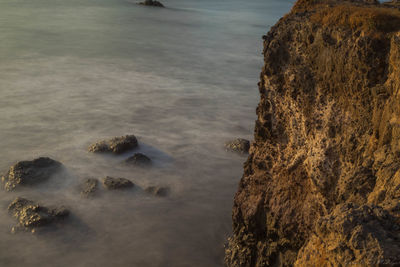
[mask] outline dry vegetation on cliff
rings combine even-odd
[[[398,31],[400,28],[400,11],[396,9],[384,7],[367,7],[353,6],[348,4],[346,5],[340,5],[329,8],[321,8],[311,16],[311,21],[315,23],[319,23],[325,26],[336,25],[344,27],[348,27],[354,30],[359,30],[371,32],[376,31],[388,33],[389,32]]]
[[[366,4],[360,5],[359,1],[341,1],[307,0],[298,0],[292,10],[293,13],[310,11],[312,14],[310,18],[312,22],[320,24],[324,26],[340,26],[350,28],[353,30],[359,30],[371,32],[377,31],[386,33],[396,31],[400,29],[400,11],[392,5],[381,5],[373,2],[372,4],[364,5]]]

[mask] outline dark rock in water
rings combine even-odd
[[[225,142],[225,147],[227,151],[231,151],[238,152],[244,154],[249,152],[250,144],[250,143],[248,140],[240,138],[233,140],[226,143]]]
[[[61,170],[62,164],[59,162],[49,158],[45,157],[41,157],[30,161],[23,161],[19,162],[11,167],[6,175],[1,178],[3,186],[6,191],[10,191],[14,189],[19,185],[33,185],[44,181],[48,179],[57,172]]]
[[[69,211],[65,207],[54,208],[50,208],[42,206],[30,200],[18,197],[9,205],[8,209],[9,213],[13,215],[19,222],[19,226],[13,228],[13,232],[14,231],[19,228],[27,230],[32,230],[37,227],[40,227],[51,224],[57,220],[67,217],[69,215]]]
[[[143,2],[138,3],[141,5],[150,6],[160,7],[164,7],[164,6],[161,2],[153,0],[146,0]]]
[[[145,155],[141,153],[135,153],[134,155],[125,160],[126,163],[141,166],[148,166],[152,163],[150,158],[149,158]]]
[[[135,148],[138,146],[138,142],[136,137],[133,135],[127,135],[125,136],[117,137],[107,140],[100,141],[93,144],[88,148],[89,152],[100,153],[108,152],[116,154],[120,154],[126,152]]]
[[[97,189],[98,184],[98,180],[94,178],[90,178],[86,179],[82,186],[82,188],[81,195],[85,197],[89,197],[93,195]]]
[[[161,197],[165,197],[169,194],[170,190],[171,189],[167,187],[151,186],[150,186],[145,189],[146,192],[154,195],[155,196]]]
[[[130,180],[123,178],[115,178],[107,176],[107,177],[102,180],[103,186],[107,189],[111,190],[120,189],[130,188],[134,187],[134,185]]]

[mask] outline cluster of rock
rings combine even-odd
[[[65,168],[62,163],[47,157],[41,157],[30,161],[21,161],[10,167],[7,173],[1,177],[1,180],[4,190],[9,191],[15,190],[20,187],[36,185],[55,177]],[[28,199],[18,197],[9,205],[8,209],[11,215],[17,219],[18,225],[12,228],[12,232],[23,231],[28,231],[35,232],[43,226],[49,225],[53,225],[57,222],[61,222],[70,214],[69,210],[64,207],[47,207]],[[86,178],[80,185],[80,192],[82,197],[89,198],[94,197],[99,190],[100,181],[103,189],[112,191],[121,190],[128,190],[134,188],[135,184],[130,179],[107,176],[99,180],[96,178]],[[96,142],[88,147],[88,151],[94,153],[109,153],[119,155],[129,152],[138,147],[138,143],[137,138],[133,135],[126,135]],[[142,167],[147,167],[152,165],[152,160],[147,156],[142,153],[136,153],[122,161],[124,164]],[[242,154],[248,153],[250,145],[249,141],[239,138],[226,143],[225,146],[227,150],[237,152]],[[147,193],[157,197],[167,197],[170,193],[170,188],[161,186],[149,186],[143,189]]]
[[[116,137],[111,139],[99,141],[89,146],[88,151],[95,153],[105,153],[122,154],[132,150],[138,147],[138,143],[137,138],[133,135],[125,135],[127,136]],[[134,155],[126,159],[125,163],[132,165],[143,166],[149,166],[152,162],[150,158],[145,155],[141,153],[135,153]]]
[[[234,201],[233,214],[233,233],[226,248],[225,262],[229,266],[400,266],[400,260],[400,45],[400,10],[371,1],[299,0],[291,12],[279,21],[264,38],[264,64],[259,85],[261,98],[257,111],[254,139]]]
[[[62,163],[47,157],[41,157],[30,161],[21,161],[10,167],[7,173],[1,177],[2,187],[7,191],[17,190],[20,187],[37,185],[50,179],[57,176],[64,167]],[[17,219],[18,225],[12,228],[12,232],[16,232],[20,230],[35,232],[40,227],[52,224],[52,225],[69,215],[69,211],[64,207],[52,208],[41,205],[31,200],[19,197],[9,205],[8,209],[11,215]],[[138,141],[133,134],[93,143],[88,150],[94,153],[105,153],[122,154],[138,147]],[[124,178],[116,178],[108,176],[101,180],[104,189],[109,190],[115,190],[130,189],[134,187],[134,183],[128,179]],[[94,178],[88,178],[81,184],[80,189],[81,195],[85,197],[92,197],[98,190],[99,179]],[[123,161],[128,164],[140,166],[147,166],[151,165],[151,159],[141,153],[137,153]],[[170,191],[168,187],[152,186],[148,186],[144,191],[155,196],[162,197],[166,197]]]
[[[115,190],[130,189],[135,187],[135,184],[131,180],[124,178],[118,178],[107,176],[107,177],[100,179],[104,189],[111,190]],[[95,194],[98,189],[99,180],[95,178],[88,178],[82,183],[81,188],[81,195],[85,197],[91,197]],[[165,197],[169,194],[170,190],[168,187],[154,186],[148,186],[144,191],[153,195],[157,196],[161,196]]]

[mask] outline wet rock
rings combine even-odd
[[[134,155],[125,160],[126,163],[139,166],[148,166],[152,163],[150,158],[149,158],[145,155],[141,153],[135,153]]]
[[[115,178],[107,176],[107,177],[102,180],[103,185],[106,189],[110,190],[121,189],[125,189],[134,187],[134,185],[130,180],[123,178]]]
[[[164,6],[161,2],[153,0],[145,0],[145,1],[138,3],[141,5],[149,6],[160,7],[164,7]]]
[[[250,143],[248,140],[240,138],[233,140],[225,143],[225,147],[227,151],[239,152],[240,153],[245,154],[249,152],[250,144]]]
[[[170,188],[168,187],[150,186],[145,189],[146,192],[155,196],[161,197],[165,197],[169,195],[170,191]]]
[[[85,197],[89,197],[95,195],[93,194],[97,191],[98,181],[98,180],[94,178],[89,178],[85,180],[85,181],[82,185],[81,195]]]
[[[21,161],[14,165],[10,167],[8,173],[1,178],[3,186],[6,191],[11,191],[20,185],[33,185],[47,180],[53,175],[60,171],[62,166],[60,162],[54,160],[47,157],[42,157],[29,161]]]
[[[53,223],[58,220],[62,219],[68,216],[69,212],[66,208],[62,207],[54,208],[49,208],[38,204],[33,201],[23,198],[18,197],[9,205],[8,210],[10,214],[18,220],[19,225],[13,228],[13,232],[19,229],[32,230],[37,227],[45,226]]]
[[[107,140],[100,141],[93,144],[88,148],[89,152],[98,153],[103,153],[107,152],[109,153],[120,154],[126,152],[135,148],[138,146],[138,142],[136,137],[133,135],[127,135],[125,136],[117,137]]]

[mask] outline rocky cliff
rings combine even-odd
[[[400,12],[396,3],[380,4],[374,1],[361,1],[299,0],[290,12],[276,24],[264,38],[264,64],[259,85],[261,98],[258,107],[254,138],[234,202],[233,213],[233,234],[227,246],[225,261],[228,266],[387,266],[400,265]]]

